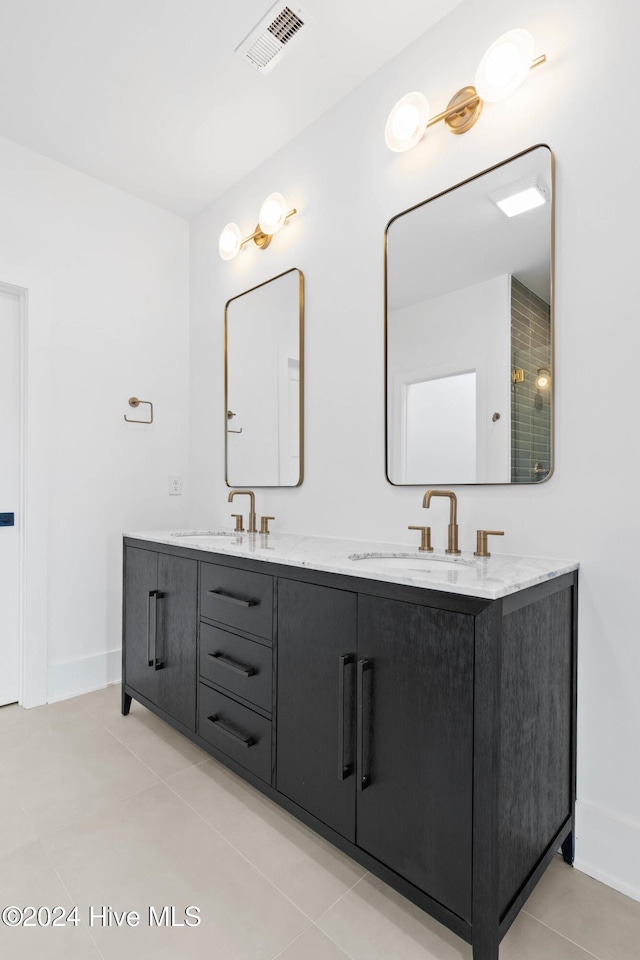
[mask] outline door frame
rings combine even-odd
[[[19,703],[26,708],[47,703],[48,600],[49,442],[50,365],[50,292],[48,279],[16,265],[0,264],[0,291],[18,296],[20,304],[19,430],[20,434],[19,499],[17,506],[19,521]]]

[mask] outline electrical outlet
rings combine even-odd
[[[182,477],[178,475],[169,475],[169,496],[177,496],[182,495]]]

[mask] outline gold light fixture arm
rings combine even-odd
[[[479,103],[480,99],[474,88],[462,88],[465,89],[473,89],[474,93],[456,103],[455,106],[451,106],[451,102],[444,111],[429,119],[427,125],[427,129],[430,127],[455,115],[462,112],[469,107]]]
[[[430,118],[425,129],[429,128],[440,122],[445,122],[454,133],[466,132],[475,123],[479,116],[482,108],[482,102],[473,86],[467,86],[458,91],[450,101],[445,110]],[[530,67],[530,71],[547,61],[546,54],[543,54],[533,60]],[[455,119],[464,120],[463,129],[456,129]],[[464,112],[468,110],[468,115],[464,118]],[[454,121],[451,125],[447,121]]]
[[[265,249],[270,244],[273,234],[265,234],[258,225],[256,227],[252,234],[241,240],[240,248],[253,240],[260,249]],[[284,222],[286,223],[289,218],[298,212],[296,208],[292,208],[285,216]]]

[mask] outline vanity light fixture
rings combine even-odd
[[[507,32],[497,39],[484,54],[476,73],[475,86],[466,86],[457,91],[442,112],[430,118],[428,102],[423,94],[416,92],[405,95],[394,106],[387,120],[385,131],[385,140],[389,149],[395,152],[407,151],[417,144],[428,128],[442,121],[453,134],[462,134],[472,128],[479,118],[484,102],[495,102],[506,98],[516,91],[531,70],[546,61],[546,54],[533,58],[534,42],[530,33],[522,28]]]
[[[289,218],[297,213],[297,209],[293,208],[287,211],[286,201],[281,193],[272,193],[266,198],[261,207],[258,224],[252,233],[243,239],[239,227],[233,222],[228,223],[222,230],[219,240],[219,254],[223,260],[230,260],[234,258],[243,246],[253,240],[259,249],[266,249],[270,244],[273,234],[279,231]]]
[[[550,191],[544,182],[535,174],[525,179],[510,185],[490,194],[490,198],[506,216],[510,218],[529,211],[543,205],[550,200]]]
[[[535,384],[538,389],[545,389],[549,387],[551,382],[551,374],[548,368],[542,367],[538,367]]]
[[[414,146],[422,137],[429,120],[429,105],[426,97],[421,92],[412,92],[404,96],[396,103],[388,117],[385,129],[385,140],[389,149],[395,152],[403,152]]]

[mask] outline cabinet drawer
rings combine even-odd
[[[273,599],[273,577],[210,563],[201,563],[201,588],[200,615],[270,640],[272,639]]]
[[[265,781],[271,782],[271,722],[247,708],[201,683],[199,687],[199,708],[198,733],[205,740]]]
[[[271,648],[205,623],[200,623],[199,670],[201,676],[270,712],[272,708],[272,652]]]

